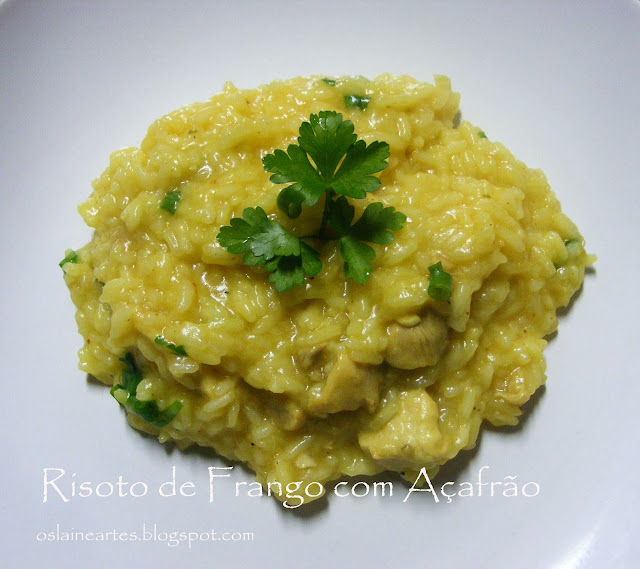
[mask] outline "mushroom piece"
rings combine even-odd
[[[446,349],[449,332],[449,328],[442,317],[429,311],[415,324],[410,327],[394,321],[388,328],[388,342],[384,360],[390,365],[396,368],[407,370],[415,369],[436,364]]]
[[[372,412],[376,407],[379,399],[379,384],[381,377],[381,371],[379,366],[360,364],[354,361],[342,351],[335,359],[326,377],[325,383],[318,396],[310,400],[309,408],[313,413],[324,414],[355,410],[364,405]]]

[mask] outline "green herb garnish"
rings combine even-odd
[[[285,291],[304,282],[305,276],[317,275],[322,267],[319,252],[304,239],[337,240],[344,263],[345,276],[363,284],[367,281],[372,270],[371,260],[375,257],[375,251],[365,243],[388,244],[394,239],[393,231],[401,229],[406,219],[405,215],[378,202],[369,204],[358,220],[353,224],[355,210],[346,197],[360,199],[380,187],[380,180],[372,175],[386,168],[389,155],[388,143],[375,141],[368,145],[354,134],[354,124],[333,111],[322,111],[302,124],[299,131],[298,145],[289,145],[286,152],[278,149],[263,158],[264,169],[272,174],[270,180],[277,184],[292,184],[280,191],[277,201],[278,206],[290,219],[301,215],[302,206],[313,207],[324,197],[323,211],[318,234],[298,238],[275,221],[269,219],[261,207],[245,209],[241,218],[233,218],[228,226],[222,227],[217,237],[218,242],[231,253],[244,255],[244,264],[262,266],[272,274],[269,279],[278,291]]]
[[[369,204],[356,223],[351,225],[354,215],[354,208],[344,196],[340,196],[332,205],[328,213],[329,224],[331,228],[339,238],[339,248],[344,261],[344,275],[361,284],[366,283],[373,269],[370,261],[375,258],[375,251],[366,242],[376,243],[381,245],[391,243],[394,238],[392,231],[402,229],[406,216],[400,212],[396,212],[394,207],[385,207],[380,201]]]
[[[167,192],[163,200],[160,205],[160,209],[166,210],[169,214],[174,215],[177,209],[178,204],[181,198],[181,192],[178,190],[173,190],[168,192]]]
[[[371,100],[371,96],[344,95],[344,100],[346,108],[349,109],[357,108],[361,110],[365,110]]]
[[[323,195],[328,194],[332,197],[337,193],[352,198],[364,198],[367,192],[375,191],[381,184],[379,179],[371,175],[386,168],[389,155],[388,143],[375,141],[368,145],[362,140],[357,140],[352,121],[344,121],[341,114],[331,111],[322,111],[318,115],[312,114],[309,122],[302,123],[299,132],[298,145],[289,145],[287,152],[276,150],[263,158],[263,164],[266,171],[274,173],[269,179],[275,184],[294,183],[281,191],[278,197],[278,207],[290,217],[296,217],[300,214],[302,205],[314,206]]]
[[[111,395],[130,412],[137,415],[147,422],[156,427],[161,428],[169,424],[177,415],[182,407],[181,401],[175,401],[168,407],[162,411],[159,409],[156,401],[141,401],[137,399],[136,394],[137,387],[142,380],[142,374],[136,365],[131,353],[127,353],[124,357],[119,359],[127,366],[122,372],[121,383],[114,386],[110,391]]]
[[[576,252],[582,247],[582,243],[580,239],[571,238],[569,239],[564,240],[564,244],[571,255],[572,252]]]
[[[238,254],[244,253],[243,261],[247,265],[261,266],[271,273],[269,280],[280,293],[303,283],[305,276],[315,276],[323,268],[319,256],[319,252],[307,244],[300,238],[293,235],[278,223],[269,219],[261,207],[244,209],[242,218],[231,218],[230,225],[222,227],[217,237],[218,242],[231,253]]]
[[[176,345],[167,341],[162,335],[158,335],[155,339],[155,344],[162,346],[168,349],[177,355],[182,356],[187,356],[187,354],[184,345],[180,345],[176,346]]]
[[[582,240],[574,238],[569,238],[564,240],[564,244],[566,248],[569,259],[573,258],[579,255],[583,248]],[[561,262],[554,262],[554,266],[557,270],[565,266],[566,260]]]
[[[64,266],[68,263],[77,263],[78,261],[78,255],[75,251],[71,251],[63,260],[58,263],[58,265],[62,270],[62,271],[66,273],[65,269],[64,271]]]
[[[427,293],[435,300],[444,302],[449,300],[451,296],[452,276],[444,270],[441,262],[439,262],[429,267],[428,267],[430,278]]]
[[[486,133],[482,130],[480,130],[478,134],[479,138],[481,138],[486,139],[487,137]]]
[[[331,86],[335,86],[336,84],[336,80],[328,78],[324,77],[326,78],[322,78],[322,81]]]
[[[59,265],[63,270],[64,272],[64,268],[63,268],[66,263],[72,263],[77,264],[78,262],[78,257],[76,252],[75,251],[71,251],[70,253],[66,255],[64,259],[59,263]]]

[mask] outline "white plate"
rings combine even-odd
[[[135,2],[7,1],[0,5],[0,167],[2,262],[2,338],[4,389],[0,414],[5,434],[5,459],[1,470],[3,567],[121,567],[150,567],[287,568],[335,567],[520,568],[625,568],[637,566],[639,493],[637,484],[639,379],[637,362],[639,262],[637,256],[639,186],[640,8],[637,2],[334,2]],[[463,482],[475,482],[479,469],[490,483],[515,475],[520,486],[534,481],[541,490],[534,497],[472,496],[436,503],[430,494],[414,494],[404,503],[406,488],[397,483],[394,497],[331,498],[307,510],[286,511],[273,499],[234,495],[234,482],[252,481],[250,473],[236,466],[230,479],[216,479],[213,503],[209,503],[207,467],[226,465],[207,453],[170,451],[129,428],[105,388],[88,383],[76,367],[77,336],[71,303],[57,264],[67,247],[82,246],[91,235],[74,209],[90,192],[90,181],[102,171],[112,150],[139,143],[152,120],[183,104],[208,98],[228,80],[246,88],[274,79],[312,73],[376,75],[387,70],[431,81],[433,74],[448,74],[461,94],[464,116],[504,143],[528,164],[544,170],[568,214],[575,220],[599,261],[547,351],[548,383],[518,430],[485,431],[477,451],[463,456],[436,481],[461,490]],[[72,482],[116,482],[118,476],[150,486],[146,497],[70,497]],[[253,532],[254,541],[167,544],[163,532],[206,532]],[[196,496],[160,497],[155,490],[169,478],[174,465],[179,483],[194,482]],[[154,538],[146,542],[96,541],[98,532],[141,532],[143,523]],[[61,484],[66,503],[52,490],[43,504],[44,468],[65,469]],[[57,532],[94,532],[94,541],[58,542]]]

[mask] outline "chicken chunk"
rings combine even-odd
[[[284,396],[277,396],[277,394],[272,394],[272,397],[267,401],[266,408],[270,415],[277,424],[285,430],[290,431],[296,430],[302,427],[306,420],[306,416],[299,406]]]
[[[381,429],[374,431],[363,431],[359,436],[359,445],[385,467],[394,470],[427,467],[437,464],[441,459],[444,443],[438,424],[439,410],[435,402],[424,389],[415,389],[400,394],[398,411]]]
[[[392,323],[388,328],[388,342],[384,360],[390,365],[396,368],[407,370],[415,369],[436,364],[446,349],[449,331],[448,327],[443,318],[431,312],[427,312],[416,324],[407,326],[397,322]]]
[[[377,407],[379,396],[379,384],[381,377],[379,366],[365,365],[354,362],[345,352],[338,354],[329,370],[323,387],[318,396],[310,401],[309,407],[312,412],[320,414],[336,413],[342,411],[354,410],[364,405],[372,412]]]
[[[303,349],[296,356],[296,362],[302,370],[304,370],[309,378],[314,382],[324,381],[325,375],[324,369],[329,365],[332,360],[332,354],[334,350],[329,348],[326,344],[323,344]]]

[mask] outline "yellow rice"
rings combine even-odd
[[[141,400],[156,400],[161,409],[179,399],[184,406],[170,425],[158,430],[131,413],[127,417],[132,426],[184,447],[196,442],[226,457],[247,463],[261,483],[298,481],[326,483],[346,475],[375,474],[390,468],[401,470],[408,479],[423,466],[433,475],[443,463],[474,445],[484,419],[495,425],[516,425],[522,406],[545,381],[544,338],[557,328],[556,309],[567,304],[584,279],[584,269],[592,260],[575,225],[563,212],[542,171],[528,168],[499,143],[483,137],[479,128],[459,119],[459,97],[446,77],[436,77],[433,85],[405,77],[383,75],[372,81],[343,77],[333,87],[317,77],[280,81],[251,90],[238,90],[231,84],[208,101],[187,106],[155,121],[139,147],[116,151],[79,212],[95,233],[90,243],[77,251],[78,263],[64,265],[83,345],[79,352],[80,369],[110,386],[119,383],[123,365],[119,358],[131,351],[144,375],[136,396]],[[389,246],[375,246],[374,272],[366,286],[345,280],[335,244],[328,242],[322,249],[323,271],[306,285],[284,293],[276,292],[261,269],[243,265],[241,256],[230,254],[215,241],[220,228],[248,207],[258,206],[298,234],[308,233],[315,219],[313,210],[292,221],[278,211],[275,200],[282,186],[272,184],[260,158],[295,141],[301,123],[320,110],[335,110],[354,123],[356,133],[367,142],[387,141],[391,154],[388,168],[380,174],[382,188],[355,205],[359,212],[368,201],[380,201],[406,214],[408,221]],[[382,379],[377,385],[375,405],[336,412],[314,412],[311,404],[327,378],[300,365],[300,355],[329,345],[358,364],[379,366]],[[392,322],[409,320],[426,309],[444,318],[451,331],[446,351],[436,365],[403,372],[383,363]],[[428,296],[429,266],[439,261],[454,278],[450,303],[437,302]],[[178,188],[183,196],[173,217],[158,207],[167,192]],[[356,92],[372,96],[367,110],[345,108],[343,95]],[[158,335],[185,347],[188,357],[181,357],[153,342]],[[573,250],[564,245],[567,239],[579,243]]]

